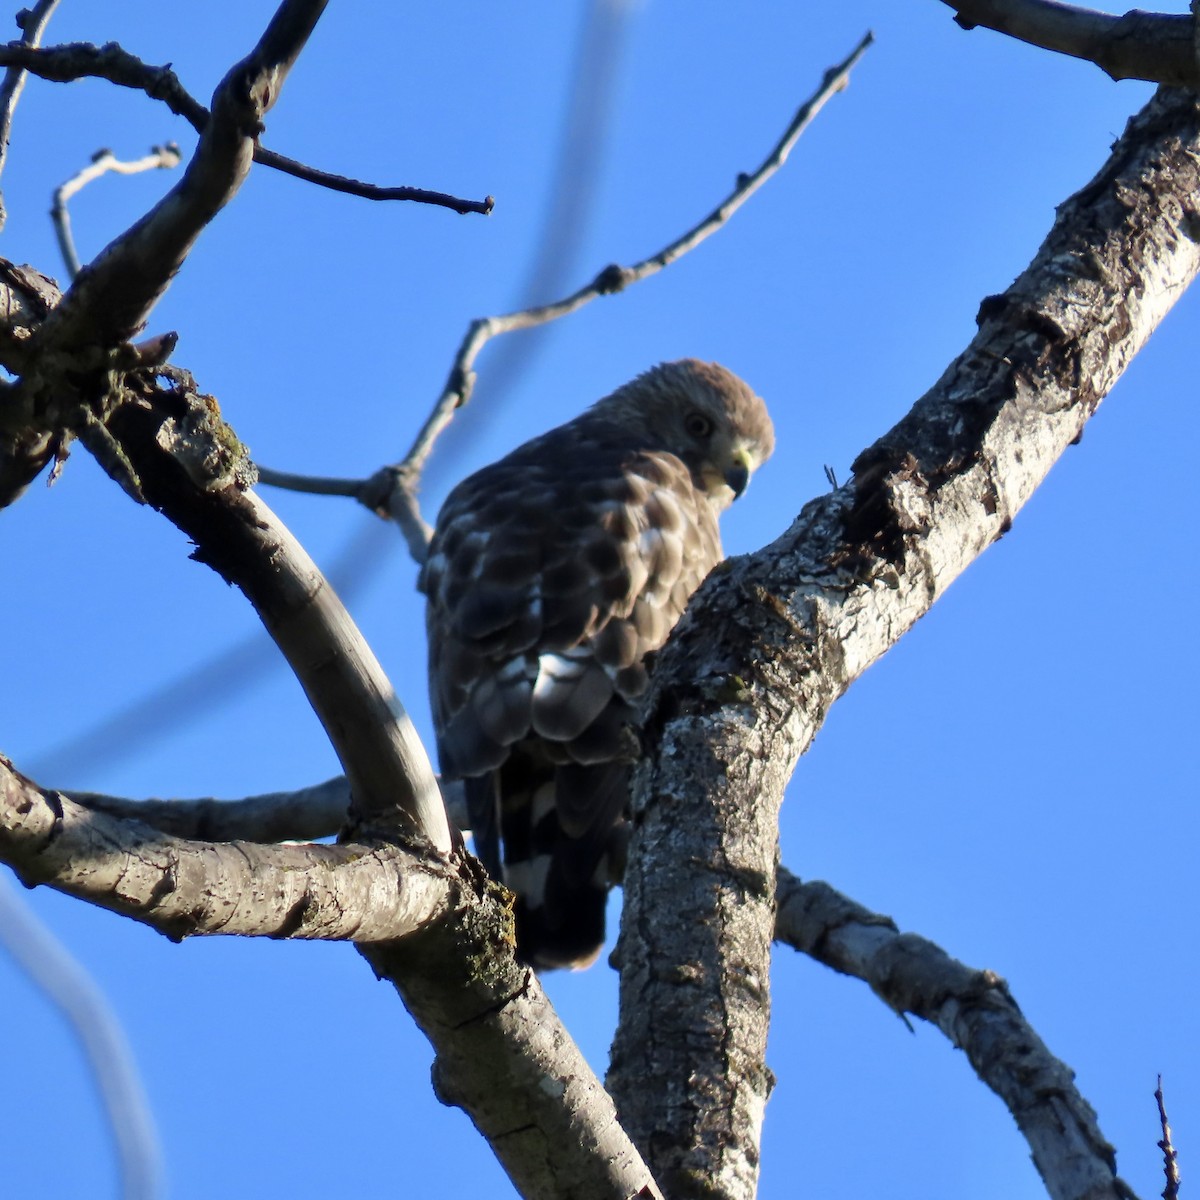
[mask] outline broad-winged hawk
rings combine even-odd
[[[774,432],[763,402],[741,380],[717,364],[687,360],[657,365],[571,421],[527,443],[455,487],[442,508],[419,585],[426,595],[432,703],[443,775],[464,780],[477,853],[491,872],[516,892],[518,954],[536,967],[587,965],[602,946],[611,850],[626,807],[629,765],[637,756],[636,708],[647,683],[646,656],[662,646],[693,592],[722,557],[717,520],[773,449]]]

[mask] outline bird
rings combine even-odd
[[[621,853],[631,766],[641,754],[636,724],[639,699],[648,687],[650,656],[662,647],[696,589],[723,557],[717,521],[774,448],[774,430],[764,402],[741,379],[719,364],[686,359],[653,366],[564,424],[526,443],[456,485],[441,508],[417,585],[426,597],[430,695],[442,778],[462,781],[476,854],[492,876],[513,891],[517,958],[537,969],[590,966],[604,944],[606,896]]]

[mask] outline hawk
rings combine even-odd
[[[517,954],[534,967],[587,966],[603,944],[606,894],[626,807],[630,764],[638,757],[637,706],[648,682],[646,657],[663,645],[696,588],[723,557],[717,520],[773,450],[774,431],[763,402],[744,382],[721,366],[690,359],[657,365],[580,414],[463,481],[451,492],[440,513],[419,584],[427,599],[430,689],[442,773],[464,783],[476,851],[492,875],[516,892]]]

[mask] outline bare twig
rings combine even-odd
[[[255,463],[260,483],[296,492],[320,495],[330,495],[359,498],[365,482],[361,479],[320,477],[297,474],[275,470]]]
[[[183,117],[197,132],[203,132],[209,122],[209,110],[189,94],[170,67],[152,67],[112,42],[100,48],[87,43],[70,43],[34,50],[19,44],[0,46],[0,66],[19,68],[52,82],[66,82],[87,77],[104,79],[116,85],[142,91],[151,98],[163,102],[175,114]],[[412,201],[446,208],[462,214],[471,213],[490,214],[495,199],[472,200],[418,187],[374,185],[316,169],[256,144],[253,155],[256,162],[326,188],[372,200]]]
[[[490,215],[495,205],[494,197],[489,194],[482,200],[471,200],[432,190],[411,186],[389,186],[377,185],[317,169],[275,152],[259,147],[254,156],[256,162],[297,178],[331,190],[375,201],[408,201],[446,208],[460,214],[473,214]]]
[[[98,1088],[117,1149],[124,1200],[152,1200],[162,1193],[160,1152],[154,1124],[128,1043],[106,1000],[87,973],[15,893],[6,879],[0,874],[0,941],[46,998],[59,1009],[79,1039]]]
[[[126,161],[117,159],[110,149],[102,149],[93,156],[91,162],[55,190],[51,212],[60,249],[69,277],[73,280],[81,268],[73,238],[68,206],[69,200],[91,182],[108,173],[131,175],[155,169],[170,169],[176,167],[182,159],[178,145],[172,142],[153,147],[148,155],[136,160]]]
[[[1157,1086],[1154,1094],[1157,1105],[1162,1133],[1162,1138],[1157,1144],[1164,1154],[1164,1173],[1166,1181],[1162,1194],[1163,1200],[1178,1200],[1181,1182],[1176,1153],[1172,1140],[1172,1133],[1166,1112],[1161,1075],[1157,1078]]]
[[[798,139],[829,99],[847,85],[850,72],[874,39],[868,32],[845,61],[827,71],[817,91],[801,106],[776,146],[753,173],[739,175],[734,189],[713,211],[659,252],[629,267],[610,265],[585,286],[559,301],[472,321],[455,356],[444,389],[404,458],[363,481],[354,494],[371,509],[386,513],[402,527],[416,561],[423,561],[429,528],[421,518],[416,495],[420,477],[437,440],[453,418],[454,412],[468,402],[475,383],[474,363],[485,345],[497,335],[538,327],[575,312],[601,296],[615,294],[658,273],[719,230],[742,205],[782,167]],[[349,481],[313,480],[301,489],[348,495]],[[281,473],[272,473],[272,479],[282,478]]]
[[[1101,1133],[1093,1110],[1076,1088],[1072,1071],[1052,1054],[1025,1019],[1003,979],[992,972],[973,969],[949,957],[940,947],[914,934],[901,934],[891,919],[869,911],[822,882],[804,883],[781,867],[777,883],[776,938],[840,973],[861,979],[898,1014],[910,1013],[938,1027],[968,1058],[980,1079],[1005,1102],[1030,1146],[1035,1163],[1052,1196],[1128,1200],[1134,1194],[1116,1174],[1114,1151]]]
[[[568,292],[585,267],[579,259],[603,190],[610,138],[617,112],[622,63],[637,8],[630,0],[588,0],[577,32],[569,91],[560,106],[564,116],[559,133],[548,197],[536,226],[540,231],[523,278],[507,305],[515,310],[539,304]],[[468,416],[460,415],[444,434],[439,446],[437,474],[450,473],[462,447],[479,439],[484,429],[503,420],[517,383],[532,370],[557,328],[553,323],[499,341],[489,350],[486,373],[481,377]],[[422,475],[422,487],[430,487],[433,463]]]
[[[16,106],[24,87],[27,73],[22,68],[10,66],[6,71],[0,87],[0,174],[6,165],[8,149]],[[31,9],[22,9],[17,16],[17,23],[22,32],[20,45],[36,49],[48,22],[60,0],[39,0]],[[7,216],[1,195],[0,198],[0,230],[4,227]]]
[[[1051,0],[942,0],[956,12],[955,21],[965,29],[983,26],[1033,45],[1094,63],[1114,79],[1139,79],[1195,89],[1200,81],[1193,46],[1193,22],[1189,15],[1153,13],[1134,10],[1118,16]]]
[[[415,493],[416,484],[439,436],[452,419],[455,410],[467,403],[475,382],[474,364],[483,347],[495,336],[544,324],[570,314],[602,296],[614,294],[661,271],[717,231],[768,180],[782,167],[795,143],[828,100],[847,85],[850,72],[874,38],[868,32],[845,61],[827,71],[819,89],[799,109],[785,133],[756,171],[740,175],[732,192],[705,218],[657,253],[628,268],[611,264],[586,286],[559,301],[472,322],[456,354],[446,384],[432,412],[401,462],[390,468],[397,489]]]

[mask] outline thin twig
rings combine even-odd
[[[161,1163],[156,1131],[127,1041],[106,1000],[86,972],[17,895],[6,878],[0,875],[0,941],[49,1002],[59,1009],[79,1039],[96,1082],[115,1141],[123,1183],[121,1194],[125,1200],[149,1200],[162,1194]]]
[[[733,191],[709,214],[662,250],[630,267],[611,265],[599,273],[592,282],[559,301],[472,321],[455,356],[444,389],[404,458],[362,481],[355,494],[368,507],[387,514],[401,526],[416,562],[424,561],[430,529],[421,516],[416,496],[420,477],[437,440],[453,418],[454,412],[468,402],[475,383],[474,363],[485,345],[498,335],[540,326],[575,312],[600,296],[615,294],[658,273],[719,230],[742,205],[782,167],[796,142],[829,99],[848,84],[849,74],[874,39],[869,31],[844,62],[828,70],[815,94],[801,106],[776,146],[754,173],[739,175]],[[298,490],[348,494],[333,487],[346,481],[313,480]]]
[[[23,89],[27,75],[26,71],[18,67],[9,67],[0,86],[0,174],[7,163],[7,155],[15,109]],[[40,0],[30,9],[22,9],[17,15],[17,23],[22,32],[20,44],[35,49],[48,22],[60,0]],[[4,227],[7,216],[1,195],[0,198],[0,230]]]
[[[260,483],[284,489],[308,494],[329,495],[357,498],[362,490],[364,480],[358,479],[308,476],[275,470],[255,463]]]
[[[18,68],[53,82],[67,82],[87,77],[104,79],[116,85],[142,91],[185,119],[198,132],[202,132],[209,121],[209,110],[188,93],[170,67],[152,67],[112,42],[100,48],[87,43],[70,43],[35,50],[19,44],[0,46],[0,66]],[[258,145],[253,152],[254,162],[336,191],[373,200],[405,200],[443,207],[459,213],[489,214],[495,202],[490,195],[481,200],[470,200],[423,188],[399,186],[389,187],[371,184],[316,169]]]
[[[847,85],[849,74],[874,39],[869,31],[845,61],[827,71],[819,89],[801,106],[779,142],[755,172],[740,175],[732,192],[706,217],[658,253],[628,268],[610,264],[590,283],[561,301],[472,321],[454,359],[444,390],[405,458],[391,469],[404,486],[414,486],[439,436],[452,419],[454,411],[468,402],[475,381],[474,364],[484,345],[498,335],[541,325],[573,313],[601,296],[614,294],[659,272],[718,231],[745,202],[783,166],[797,140],[829,99]]]
[[[1177,1154],[1173,1146],[1172,1133],[1165,1108],[1164,1096],[1162,1088],[1162,1075],[1157,1078],[1157,1086],[1154,1095],[1156,1099],[1162,1133],[1162,1138],[1157,1144],[1163,1153],[1166,1182],[1162,1195],[1163,1200],[1178,1200],[1180,1188],[1180,1175],[1177,1159]]]
[[[69,200],[91,182],[108,173],[132,175],[155,169],[170,169],[176,167],[182,159],[178,144],[172,142],[153,147],[149,154],[140,159],[128,161],[118,160],[110,149],[102,149],[92,156],[92,161],[54,191],[51,214],[64,263],[70,278],[74,279],[81,269],[72,233],[68,205]]]
[[[460,214],[475,213],[488,216],[492,211],[495,203],[494,197],[489,194],[482,200],[463,199],[449,194],[412,186],[382,186],[319,170],[278,153],[259,147],[254,156],[256,162],[303,180],[334,191],[376,201],[409,201],[447,208]]]

